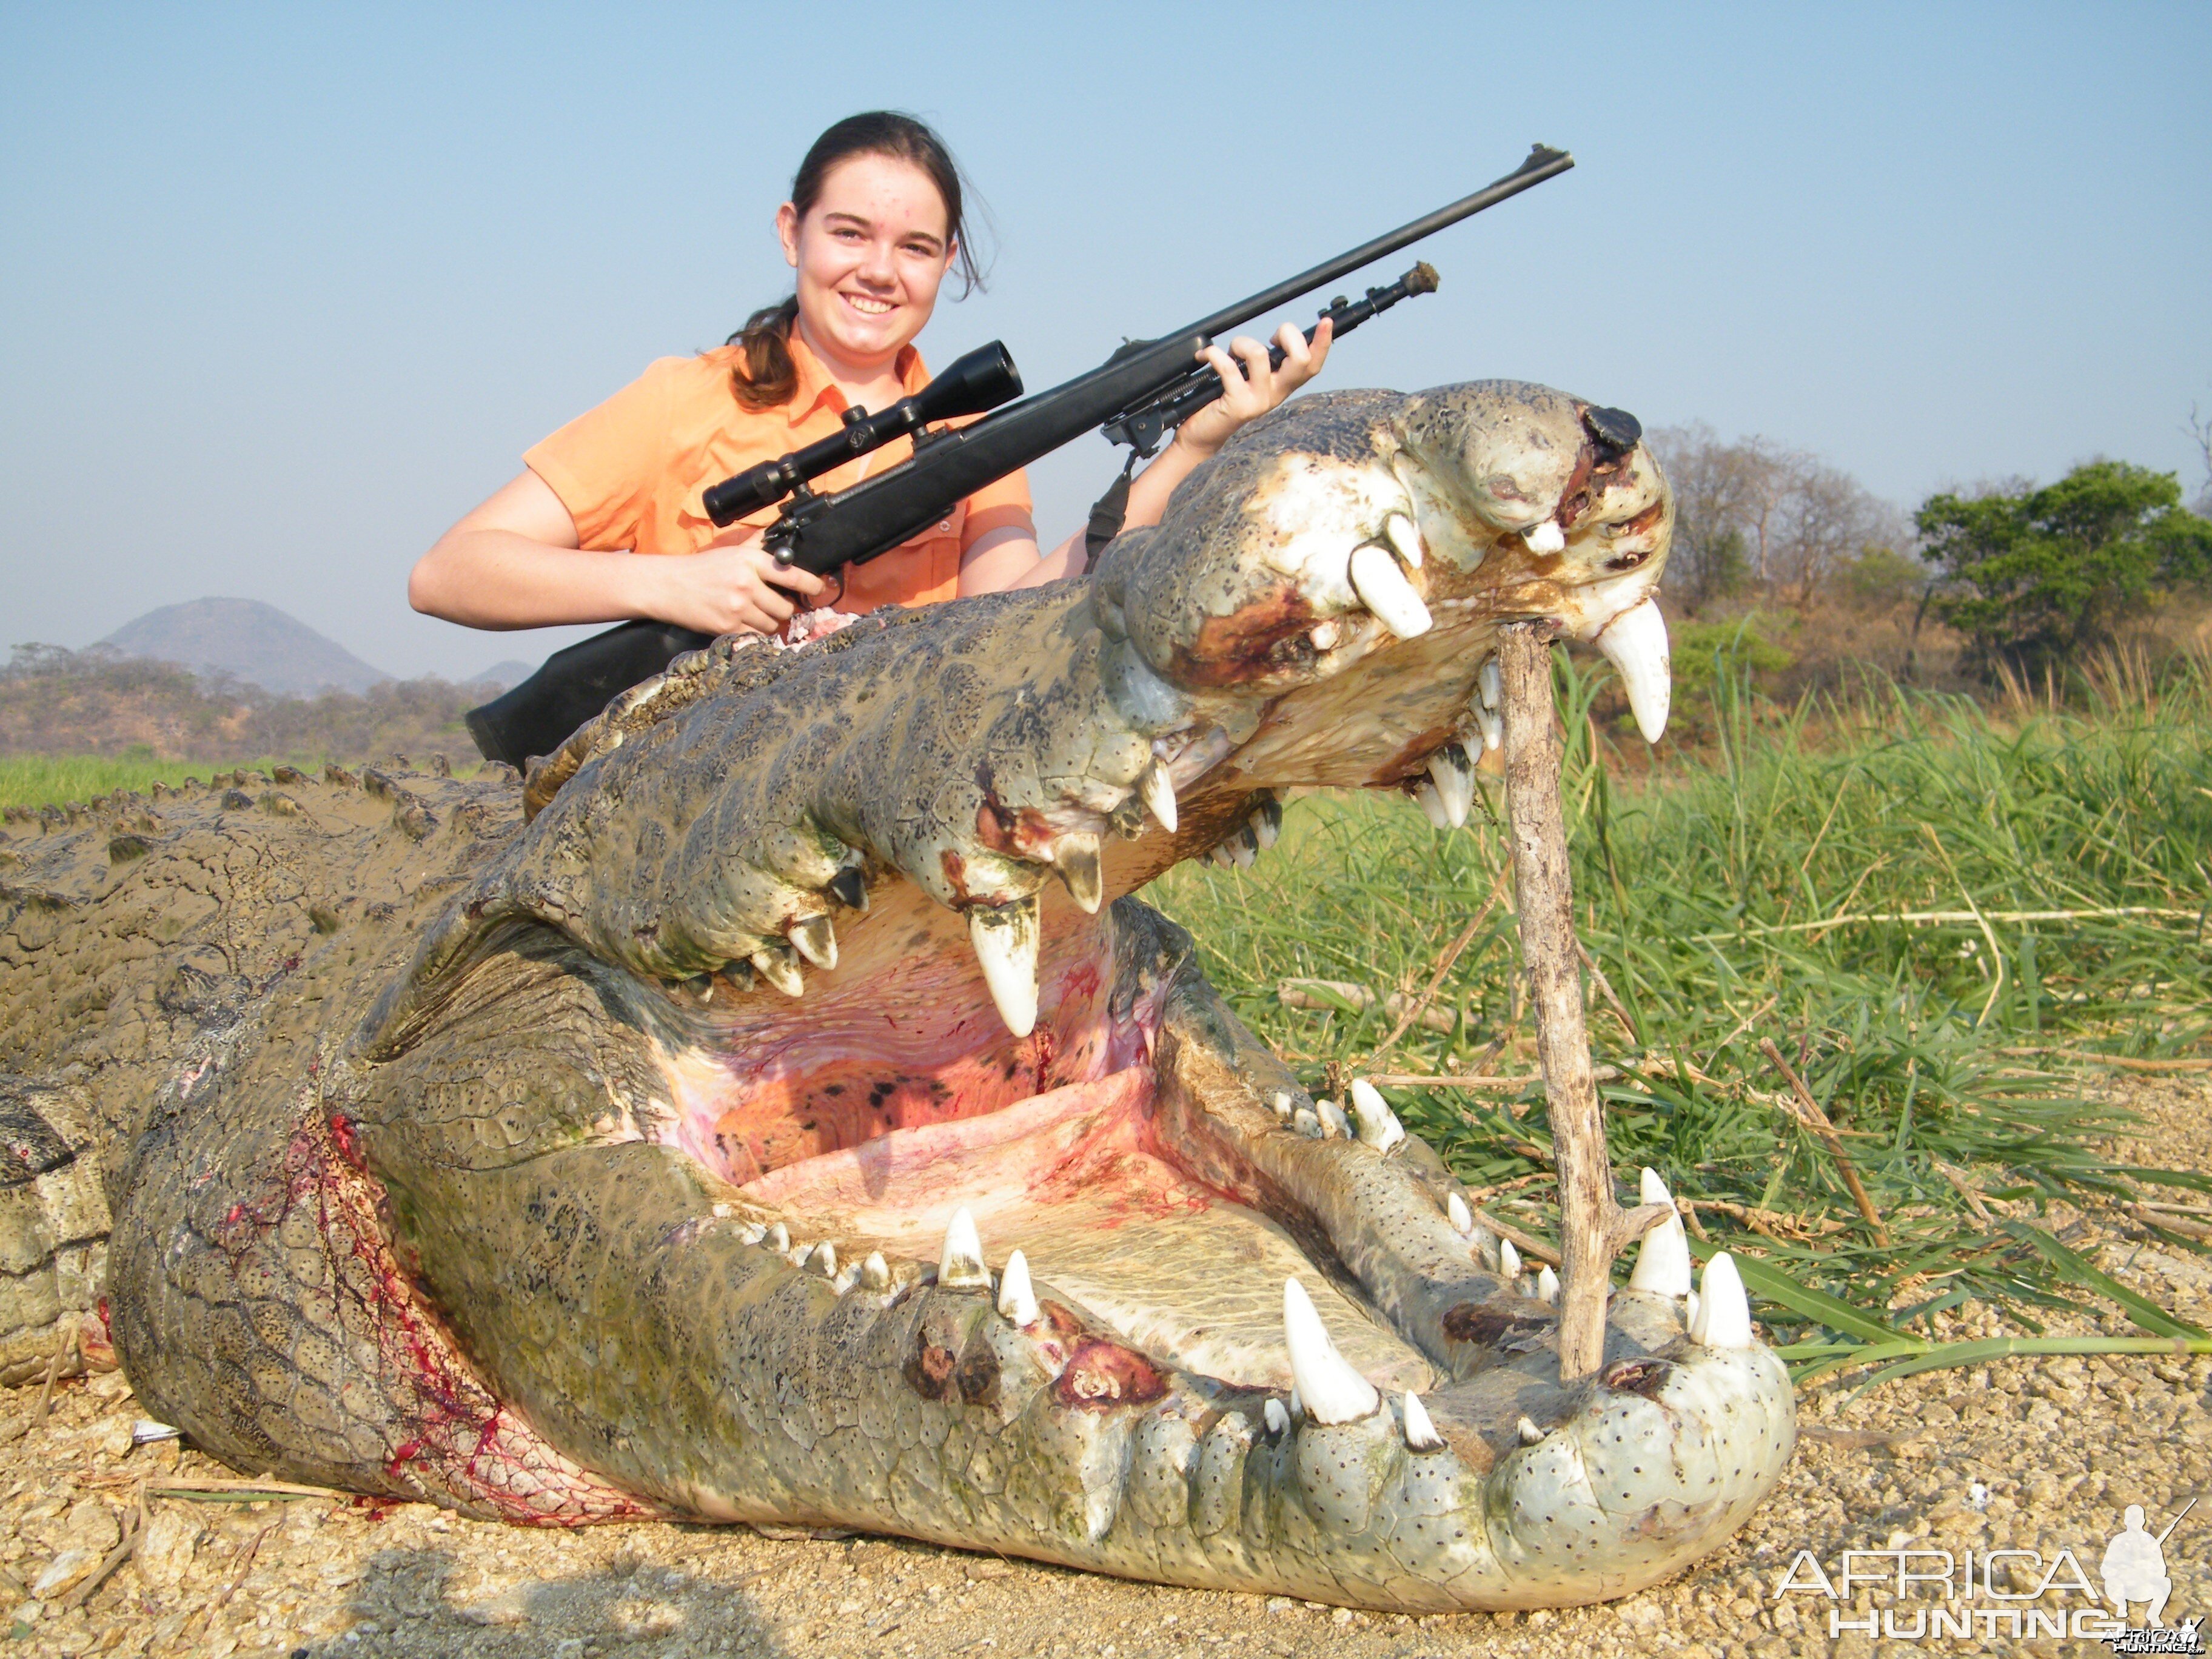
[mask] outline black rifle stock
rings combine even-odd
[[[1537,145],[1520,167],[1483,189],[1164,337],[1127,343],[1096,369],[961,427],[916,431],[912,457],[849,489],[823,496],[805,489],[804,451],[714,486],[730,521],[775,499],[766,492],[778,486],[789,492],[782,513],[763,538],[779,562],[822,574],[890,551],[943,519],[957,502],[1096,428],[1147,454],[1161,433],[1211,399],[1204,381],[1212,372],[1193,362],[1217,336],[1571,168],[1571,155]],[[521,766],[530,756],[549,752],[619,691],[663,670],[676,653],[709,644],[711,636],[659,622],[642,620],[618,626],[555,654],[531,678],[465,716],[468,727],[485,757]],[[1407,294],[1432,290],[1435,275],[1419,266],[1390,291],[1375,290],[1358,306],[1340,301],[1338,315],[1360,319]],[[865,451],[827,440],[811,448],[842,460]],[[884,441],[913,428],[911,422],[877,419]]]

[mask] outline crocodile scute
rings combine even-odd
[[[112,1346],[145,1407],[236,1468],[544,1525],[635,1516],[867,1528],[1140,1578],[1410,1611],[1562,1605],[1629,1594],[1717,1547],[1778,1481],[1796,1434],[1787,1374],[1751,1332],[1732,1273],[1709,1267],[1702,1306],[1664,1227],[1612,1300],[1598,1374],[1560,1383],[1550,1288],[1472,1217],[1462,1187],[1377,1095],[1318,1102],[1206,985],[1187,933],[1133,896],[1180,860],[1261,856],[1293,787],[1403,791],[1443,826],[1464,821],[1498,714],[1492,653],[1502,623],[1540,617],[1614,659],[1647,733],[1665,720],[1665,635],[1652,599],[1673,526],[1672,496],[1630,417],[1539,386],[1481,381],[1422,392],[1309,395],[1251,425],[1077,582],[861,618],[799,647],[725,638],[612,705],[528,781],[384,769],[250,774],[8,822],[0,836],[0,1376],[27,1381],[74,1321]]]

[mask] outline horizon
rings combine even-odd
[[[1320,387],[1510,376],[1558,384],[1664,427],[1695,422],[1810,452],[1908,512],[1934,489],[2019,475],[2047,481],[2100,454],[2204,481],[2185,421],[2212,403],[2212,228],[2201,161],[2211,149],[2212,11],[2170,4],[2111,13],[2026,8],[1779,15],[1747,8],[1556,10],[1540,35],[1505,8],[1370,7],[1356,30],[1317,6],[1190,15],[1158,5],[1071,20],[989,6],[919,36],[889,7],[842,13],[834,70],[786,87],[746,74],[744,50],[781,13],[681,9],[635,18],[571,8],[523,12],[64,14],[11,8],[15,95],[0,120],[14,166],[0,185],[20,252],[0,272],[0,475],[20,508],[5,559],[9,638],[79,648],[161,605],[232,594],[272,605],[387,673],[463,679],[501,659],[534,660],[594,627],[477,635],[408,611],[405,571],[445,526],[519,470],[520,451],[666,355],[708,347],[788,285],[768,225],[801,149],[830,119],[872,104],[913,108],[946,133],[998,227],[990,288],[940,312],[920,343],[933,364],[1001,337],[1036,390],[1480,186],[1543,140],[1575,152],[1577,170],[1344,283],[1349,290],[1428,258],[1443,287],[1345,342]],[[1046,545],[1073,529],[1121,459],[1094,435],[1031,470]]]

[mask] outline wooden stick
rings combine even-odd
[[[1560,1382],[1571,1383],[1596,1371],[1601,1363],[1611,1260],[1622,1242],[1626,1218],[1616,1206],[1585,1024],[1567,847],[1559,792],[1562,751],[1553,708],[1551,629],[1545,623],[1512,623],[1499,630],[1498,655],[1503,686],[1504,774],[1522,952],[1529,976],[1538,1052],[1546,1082],[1553,1149],[1559,1184],[1562,1285],[1558,1340]],[[1650,1206],[1651,1222],[1672,1212]]]
[[[1761,1038],[1759,1047],[1771,1063],[1779,1070],[1796,1097],[1801,1121],[1825,1142],[1844,1182],[1879,1243],[1886,1249],[1893,1244],[1887,1226],[1866,1191],[1835,1127],[1797,1073],[1793,1070],[1771,1039]]]

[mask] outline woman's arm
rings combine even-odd
[[[757,527],[735,526],[696,556],[641,558],[627,551],[581,550],[574,520],[554,489],[533,471],[526,471],[448,530],[410,573],[409,600],[416,610],[471,627],[501,629],[652,617],[717,635],[731,631],[775,632],[798,607],[792,592],[812,596],[825,586],[822,579],[799,568],[779,570],[757,544]]]

